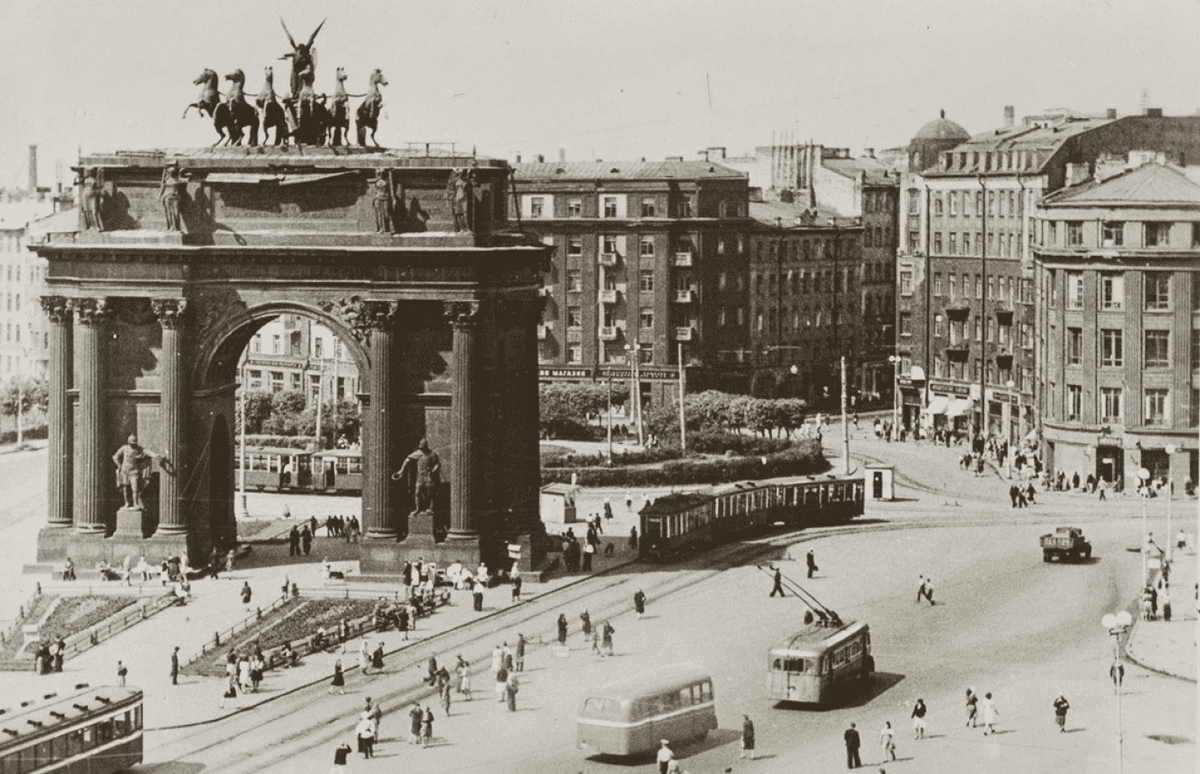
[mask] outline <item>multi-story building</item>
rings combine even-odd
[[[816,406],[832,408],[840,399],[840,358],[846,355],[848,380],[858,369],[863,331],[861,283],[863,228],[856,219],[840,218],[827,208],[790,202],[783,202],[750,202],[750,213],[758,223],[750,238],[750,332],[754,372],[751,394],[763,397],[801,397]]]
[[[633,356],[637,358],[643,402],[652,403],[674,400],[681,352],[689,389],[715,388],[744,393],[749,384],[746,308],[748,237],[752,223],[748,215],[747,176],[711,161],[661,161],[517,163],[514,171],[522,225],[556,247],[544,290],[547,303],[539,332],[542,381],[593,381],[630,379]]]
[[[357,401],[359,382],[356,364],[341,341],[327,328],[300,315],[285,314],[268,322],[253,335],[246,350],[244,380],[249,390],[277,392],[288,390],[302,392],[309,407],[315,407],[319,396],[324,403],[332,401]]]
[[[903,232],[898,257],[897,349],[905,425],[950,428],[1013,439],[1030,437],[1040,426],[1036,374],[1035,293],[1033,262],[1035,204],[1043,197],[1088,175],[1088,165],[1105,153],[1125,153],[1142,147],[1192,158],[1200,151],[1200,117],[1166,118],[1153,109],[1143,116],[1117,118],[1114,110],[1101,117],[1063,113],[1034,117],[1016,125],[1012,107],[1006,108],[1004,127],[968,138],[964,129],[943,117],[924,126],[909,146],[909,170],[901,183],[900,225]]]
[[[1045,385],[1043,426],[1046,463],[1053,470],[1085,477],[1090,473],[1111,482],[1121,477],[1132,487],[1139,468],[1147,468],[1155,478],[1170,473],[1181,491],[1186,480],[1197,481],[1197,427],[1200,423],[1200,189],[1180,168],[1166,165],[1163,154],[1134,154],[1126,158],[1101,158],[1088,182],[1064,188],[1044,198],[1037,209],[1035,259],[1039,291],[1038,329],[1046,347],[1039,374]]]
[[[33,231],[37,229],[36,221],[53,213],[54,203],[50,201],[18,201],[0,204],[0,383],[17,376],[38,378],[45,377],[48,360],[48,333],[39,302],[43,287],[47,262],[27,249]]]
[[[851,393],[867,402],[891,403],[894,381],[889,356],[893,355],[895,340],[895,263],[898,234],[898,206],[899,172],[875,157],[873,149],[865,149],[859,157],[852,157],[848,148],[835,148],[814,144],[787,143],[758,147],[751,156],[725,159],[728,165],[748,172],[752,186],[761,188],[766,201],[792,200],[820,208],[824,218],[838,217],[842,225],[857,224],[862,228],[847,235],[861,235],[856,302],[860,324],[854,337],[845,337],[848,358],[856,364],[849,377]],[[785,218],[790,224],[794,219],[790,211]],[[851,300],[843,298],[843,304],[848,307]]]

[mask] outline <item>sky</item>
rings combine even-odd
[[[1138,112],[1144,100],[1172,115],[1194,114],[1200,105],[1200,0],[1111,1],[1091,0],[912,0],[760,0],[658,0],[354,1],[204,0],[0,0],[0,187],[25,187],[27,144],[39,144],[41,186],[53,185],[59,163],[67,181],[79,151],[208,145],[216,139],[210,119],[180,113],[198,94],[191,81],[204,69],[245,71],[249,95],[262,88],[264,66],[275,66],[277,91],[286,92],[288,63],[277,58],[290,49],[279,16],[300,41],[327,18],[317,38],[317,92],[331,92],[335,67],[345,67],[351,93],[364,92],[370,71],[380,67],[388,81],[378,136],[381,144],[401,147],[408,142],[450,142],[492,157],[555,157],[563,147],[569,160],[693,157],[702,147],[724,146],[734,155],[771,142],[774,132],[853,149],[901,146],[941,109],[974,134],[1002,125],[1003,106],[1012,104],[1020,116],[1062,106],[1084,111]]]

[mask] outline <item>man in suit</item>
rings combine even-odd
[[[847,768],[859,768],[861,764],[859,753],[861,742],[859,733],[856,729],[855,723],[851,722],[849,727],[844,733],[844,738],[847,755]]]

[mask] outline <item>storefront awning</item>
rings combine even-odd
[[[926,408],[926,413],[933,415],[945,414],[950,401],[950,398],[946,396],[934,396]]]
[[[972,401],[961,398],[955,398],[950,402],[946,412],[947,417],[952,418],[969,414],[972,407]]]
[[[910,378],[914,381],[924,381],[926,377],[922,367],[914,365],[910,369]]]

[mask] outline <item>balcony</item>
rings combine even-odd
[[[691,289],[684,289],[680,290],[675,290],[674,301],[678,303],[691,303],[695,301],[695,291]]]
[[[680,268],[693,267],[693,254],[689,251],[675,252],[670,261],[671,266]]]
[[[548,326],[544,324],[539,324],[537,327],[537,336],[538,340],[543,341],[548,338]]]
[[[600,253],[598,260],[599,265],[610,268],[618,265],[618,253]]]
[[[952,343],[947,346],[945,351],[948,358],[956,360],[966,360],[969,352],[969,344],[963,340],[959,342]]]
[[[568,343],[580,343],[582,340],[582,330],[579,328],[568,328],[567,333],[567,339]]]
[[[615,289],[605,289],[599,291],[599,299],[602,304],[614,304],[618,303],[618,297],[619,291]]]
[[[674,339],[677,341],[689,342],[695,340],[696,334],[695,329],[690,326],[685,327],[676,327],[673,329],[674,333]]]
[[[613,326],[603,326],[599,328],[598,338],[603,341],[616,341],[619,337],[620,328]]]

